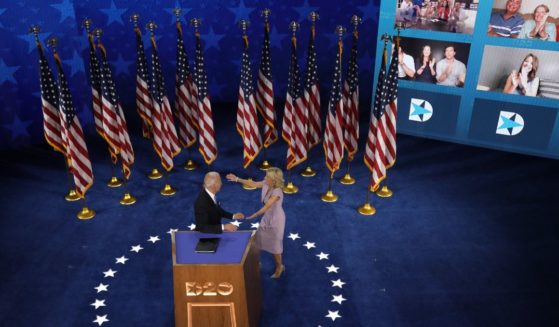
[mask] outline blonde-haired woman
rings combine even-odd
[[[284,180],[282,171],[279,168],[273,167],[266,171],[266,175],[264,181],[255,181],[242,179],[232,174],[226,175],[227,180],[249,186],[258,188],[262,188],[261,197],[262,207],[252,215],[245,218],[248,219],[253,219],[261,215],[263,215],[256,233],[256,245],[261,249],[272,254],[274,258],[275,266],[275,271],[271,278],[279,278],[285,270],[285,266],[282,263],[283,241],[285,226],[285,214],[282,206],[283,200],[283,192]]]

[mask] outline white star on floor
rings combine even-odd
[[[319,259],[320,260],[324,260],[322,259],[328,260],[328,256],[330,255],[322,252],[319,253],[321,254],[316,255]]]
[[[259,227],[259,223],[258,222],[256,223],[251,223],[251,228],[258,229]]]
[[[170,228],[168,232],[167,230],[167,233],[170,234],[178,232],[178,229],[176,229]]]
[[[102,306],[106,306],[105,304],[105,300],[100,300],[96,299],[95,302],[90,304],[92,306],[94,306],[96,310],[100,307]]]
[[[342,288],[344,284],[347,284],[344,282],[340,280],[342,279],[339,279],[335,281],[334,280],[330,281],[333,283],[332,287],[337,287]]]
[[[333,295],[333,300],[332,298],[331,302],[336,302],[340,304],[342,304],[342,302],[348,300],[346,299],[340,294],[341,295]]]
[[[97,293],[99,293],[104,291],[108,291],[109,284],[106,285],[102,283],[101,283],[96,287],[93,288],[97,290]]]
[[[142,248],[141,245],[135,245],[137,246],[132,246],[130,251],[133,252],[139,253],[139,251],[143,250],[143,246]]]
[[[339,267],[337,267],[332,264],[331,266],[325,268],[328,270],[328,273],[335,272],[333,273],[338,273]]]
[[[160,240],[159,236],[150,236],[148,240],[146,241],[150,242],[154,243],[153,244],[158,241],[160,241]]]
[[[118,272],[116,271],[112,271],[114,270],[110,269],[107,271],[103,272],[104,276],[104,278],[111,277],[115,277],[114,274]]]
[[[191,223],[188,227],[191,231],[195,229],[196,227],[197,226],[193,223]]]
[[[96,318],[93,322],[93,323],[97,323],[100,327],[104,322],[108,322],[109,320],[108,318],[107,320],[107,315],[101,316],[97,316],[96,314]]]
[[[231,224],[237,227],[240,227],[241,223],[240,221],[236,220],[235,220],[231,222]]]
[[[340,318],[341,318],[341,315],[338,314],[339,311],[332,311],[328,310],[328,315],[324,316],[332,319],[332,321],[335,321],[335,319]]]
[[[308,242],[308,241],[302,246],[307,247],[308,251],[309,250],[312,248],[316,248],[316,247],[315,243],[311,242]]]
[[[125,264],[127,260],[130,260],[124,256],[118,258],[114,258],[116,259],[116,264]]]
[[[289,238],[293,240],[294,242],[297,239],[301,238],[300,237],[298,233],[290,233],[288,237]]]

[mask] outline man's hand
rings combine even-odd
[[[238,229],[235,225],[231,224],[225,224],[224,227],[224,231],[234,232],[235,231]]]
[[[232,218],[235,219],[244,219],[245,217],[246,216],[242,213],[235,213]]]

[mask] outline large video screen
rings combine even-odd
[[[380,36],[386,33],[395,36],[396,30],[392,27],[397,23],[404,27],[401,31],[400,47],[392,53],[399,55],[398,131],[402,133],[558,159],[559,153],[559,0],[437,0],[382,0],[379,27],[376,75],[378,72],[383,46]]]

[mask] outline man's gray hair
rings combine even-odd
[[[204,178],[204,188],[208,188],[216,184],[220,177],[219,173],[215,172],[216,171],[207,172]]]

